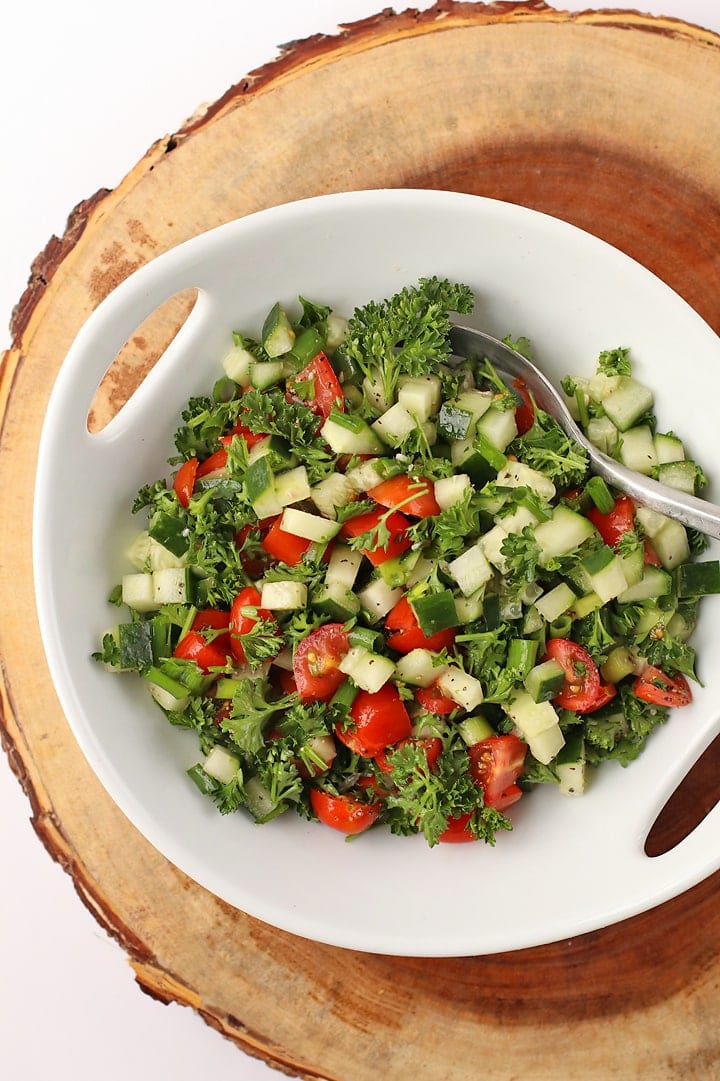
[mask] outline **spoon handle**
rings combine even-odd
[[[684,525],[716,539],[720,539],[720,506],[697,497],[668,487],[653,479],[631,470],[594,448],[592,458],[594,472],[599,475],[609,484],[622,491],[639,504],[679,521]],[[586,441],[582,437],[579,441],[588,450]]]

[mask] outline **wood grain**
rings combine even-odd
[[[638,259],[672,286],[720,332],[720,38],[681,22],[624,12],[570,14],[532,3],[440,3],[428,12],[383,13],[338,32],[288,45],[279,59],[240,80],[219,101],[152,146],[115,191],[101,191],[78,205],[62,238],[51,238],[12,317],[13,346],[3,358],[0,386],[0,484],[11,512],[0,519],[0,696],[2,745],[30,801],[35,829],[51,855],[69,871],[82,900],[127,952],[141,988],[159,999],[187,1004],[246,1051],[301,1078],[443,1081],[477,1078],[532,1081],[705,1079],[720,1076],[720,912],[718,875],[651,913],[575,940],[500,956],[426,961],[358,954],[319,945],[274,930],[235,911],[181,874],[142,839],[103,792],[76,746],[45,670],[33,605],[30,549],[32,488],[38,438],[52,379],[83,321],[106,294],[138,266],[191,235],[266,206],[332,190],[410,186],[453,189],[507,199],[558,215],[599,235]],[[96,406],[98,425],[169,341],[193,300],[185,296],[137,331],[124,351]],[[713,801],[719,754],[716,749],[656,828],[653,851],[669,847]],[[700,808],[694,803],[697,787],[709,788]]]

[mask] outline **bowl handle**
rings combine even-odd
[[[202,285],[202,267],[193,257],[193,246],[191,242],[159,256],[129,276],[102,301],[80,329],[60,369],[53,391],[53,416],[61,418],[66,430],[77,432],[95,446],[117,440],[147,412],[152,413],[162,392],[162,383],[172,377],[174,357],[200,347],[210,327],[214,305],[210,294]],[[160,306],[177,294],[192,289],[198,290],[197,299],[186,320],[153,367],[120,410],[100,432],[88,431],[88,412],[102,378],[134,331]]]

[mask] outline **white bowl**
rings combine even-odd
[[[109,794],[150,842],[184,872],[233,906],[272,925],[325,943],[387,954],[430,956],[472,955],[527,947],[584,933],[648,909],[690,887],[720,867],[720,808],[715,808],[685,841],[664,856],[647,858],[643,842],[658,812],[687,769],[717,733],[720,693],[715,661],[720,651],[720,598],[707,599],[696,638],[705,685],[693,702],[653,736],[642,757],[625,770],[611,763],[598,771],[586,795],[572,801],[547,788],[533,792],[512,809],[515,831],[500,836],[497,845],[442,845],[430,850],[422,837],[398,838],[378,830],[347,845],[339,834],[290,814],[259,828],[241,813],[223,818],[186,778],[185,770],[199,759],[195,735],[172,729],[135,679],[109,676],[90,656],[113,617],[105,598],[123,570],[123,548],[138,524],[128,512],[138,487],[163,473],[181,408],[192,394],[208,392],[233,328],[256,328],[275,299],[291,305],[300,293],[346,312],[433,273],[470,284],[478,300],[471,322],[496,336],[527,334],[540,364],[552,378],[592,370],[600,350],[630,345],[638,376],[655,387],[661,425],[676,430],[710,470],[720,458],[720,433],[713,404],[720,401],[720,343],[708,326],[666,285],[619,251],[568,224],[515,205],[456,193],[392,190],[329,195],[274,208],[219,227],[159,257],[122,283],[88,319],[61,368],[49,405],[40,447],[34,525],[34,559],[39,616],[50,672],[78,743]],[[196,286],[200,299],[179,335],[121,413],[98,435],[87,431],[87,410],[103,373],[128,337],[156,307],[177,292]]]

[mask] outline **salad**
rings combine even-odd
[[[127,613],[105,636],[95,657],[113,672],[137,673],[171,725],[196,731],[201,755],[188,776],[223,814],[242,809],[262,824],[291,809],[351,836],[383,825],[397,835],[423,834],[428,843],[486,840],[512,827],[508,810],[537,784],[554,785],[562,796],[581,795],[595,767],[610,759],[627,766],[673,709],[689,704],[697,674],[691,638],[701,596],[720,591],[720,564],[697,559],[706,541],[679,523],[635,505],[588,471],[587,457],[519,383],[507,387],[484,357],[453,358],[449,342],[451,314],[469,314],[475,299],[467,286],[429,277],[381,303],[371,301],[347,318],[301,296],[295,316],[276,302],[255,339],[237,332],[209,394],[189,400],[176,433],[171,476],[143,486],[131,509],[148,517],[127,551],[129,567],[110,599]],[[657,432],[652,391],[633,378],[628,349],[603,351],[591,378],[567,378],[562,386],[588,438],[627,465],[686,491],[697,492],[706,480],[675,434]],[[527,353],[528,341],[507,341]]]

